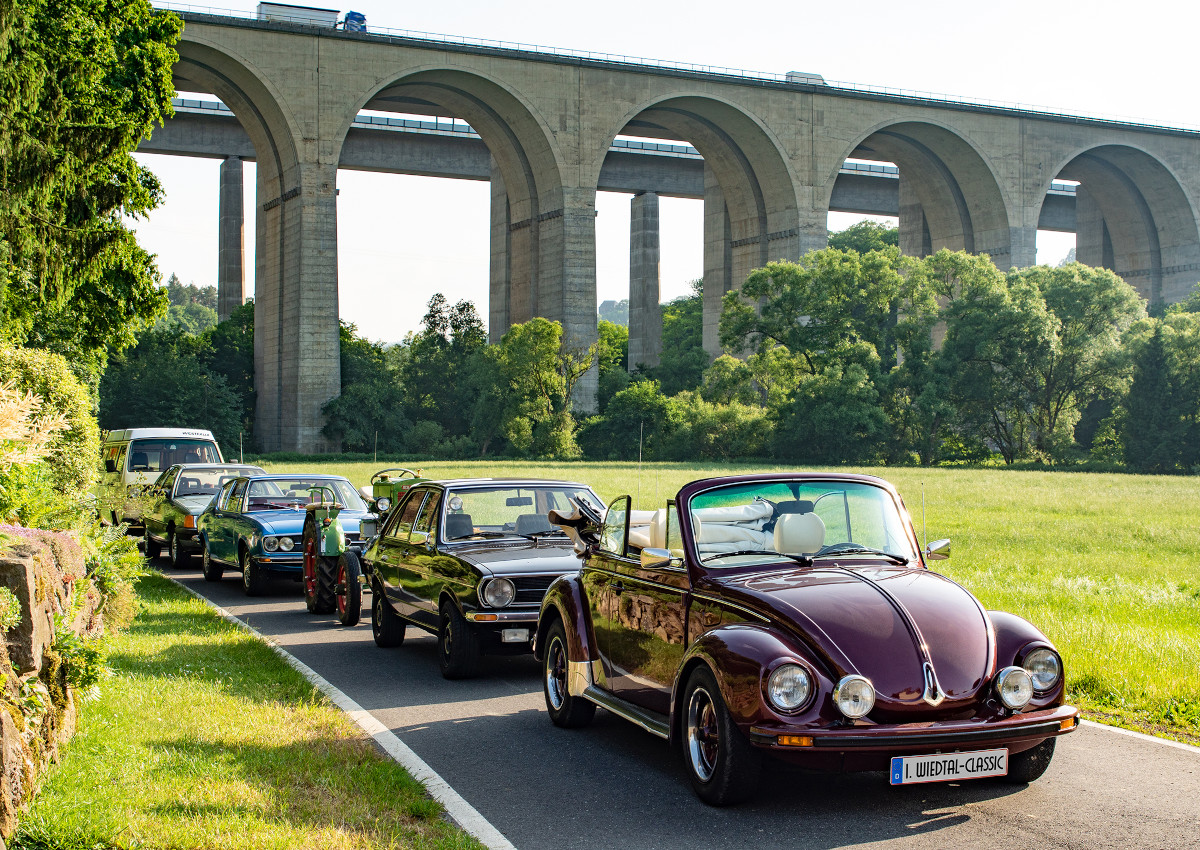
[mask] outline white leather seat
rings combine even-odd
[[[774,528],[774,551],[781,553],[799,555],[816,553],[822,546],[825,534],[825,526],[822,520],[814,513],[786,514],[779,517]]]
[[[667,512],[666,508],[661,508],[655,511],[649,525],[649,538],[650,546],[656,548],[663,549],[667,549]]]

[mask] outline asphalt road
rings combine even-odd
[[[554,728],[545,713],[537,663],[530,657],[487,659],[480,679],[456,682],[443,680],[438,671],[435,639],[412,627],[402,647],[379,650],[371,639],[368,596],[362,625],[344,630],[333,617],[307,615],[298,583],[280,582],[263,598],[247,599],[234,572],[219,584],[206,583],[198,572],[163,569],[273,639],[368,710],[422,758],[520,850],[583,848],[885,848],[1200,848],[1200,754],[1086,726],[1059,741],[1054,761],[1043,779],[1024,787],[986,781],[893,788],[883,773],[832,776],[806,773],[780,765],[767,768],[757,799],[735,808],[711,809],[692,794],[681,760],[663,741],[600,709],[592,726],[578,731]]]

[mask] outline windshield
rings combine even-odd
[[[871,551],[917,562],[907,525],[890,493],[882,488],[859,482],[806,480],[778,480],[741,483],[707,491],[692,498],[688,510],[699,559],[712,569],[781,562],[780,554],[820,559],[837,556],[871,557]]]
[[[546,514],[553,508],[566,513],[574,508],[569,499],[580,496],[593,504],[600,503],[599,498],[587,488],[558,485],[516,485],[465,489],[451,489],[443,502],[445,513],[444,538],[450,540],[477,537],[530,536],[563,533],[549,522]]]
[[[162,438],[133,440],[128,451],[128,470],[132,472],[160,472],[175,464],[221,463],[223,459],[219,455],[216,444],[208,440]]]
[[[232,466],[230,467],[215,467],[202,469],[188,468],[181,470],[173,492],[176,498],[189,496],[212,495],[216,493],[223,481],[233,477],[258,474],[266,472],[256,467]]]
[[[318,479],[298,476],[251,480],[249,487],[247,511],[289,509],[302,510],[308,503],[331,501],[329,490],[336,494],[336,501],[340,502],[347,511],[366,511],[366,506],[349,481],[342,479]],[[316,487],[326,489],[315,493],[309,492]]]

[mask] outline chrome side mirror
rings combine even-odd
[[[641,550],[640,555],[640,563],[642,568],[655,568],[670,565],[671,559],[670,550],[650,547]]]
[[[951,551],[951,540],[947,538],[937,540],[932,542],[927,545],[925,553],[927,560],[942,560],[949,559]]]

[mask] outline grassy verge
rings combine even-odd
[[[853,470],[880,475],[896,484],[912,513],[919,537],[926,526],[930,538],[951,537],[954,557],[933,566],[973,591],[990,608],[1010,611],[1031,620],[1051,638],[1063,654],[1071,700],[1091,718],[1200,745],[1200,524],[1196,523],[1197,478],[1191,477],[973,469],[892,468]],[[554,463],[508,461],[439,461],[420,464],[427,477],[522,476],[562,478],[590,483],[605,500],[629,492],[637,508],[658,508],[686,482],[704,477],[779,468],[706,464]],[[311,462],[270,464],[271,469],[339,473],[362,486],[380,466],[370,462],[324,464]],[[922,521],[922,490],[926,508]]]
[[[230,624],[164,578],[151,574],[137,583],[141,610],[129,632],[115,639],[109,661],[116,675],[103,685],[101,698],[85,707],[78,732],[21,822],[13,847],[91,850],[98,848],[255,848],[479,848],[479,844],[445,820],[442,809],[401,767],[388,759],[337,709],[263,643]]]

